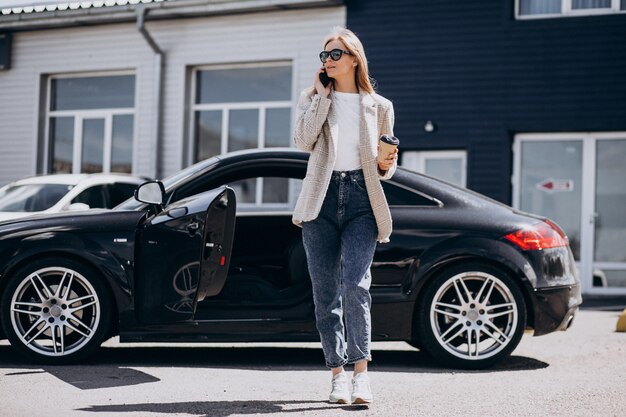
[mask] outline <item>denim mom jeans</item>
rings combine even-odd
[[[371,322],[370,312],[371,298],[369,291],[371,280],[370,268],[376,247],[377,227],[367,192],[362,169],[352,171],[333,171],[331,179],[320,213],[316,219],[303,223],[302,236],[312,283],[317,328],[319,332],[327,367],[334,368],[358,362],[364,359],[370,360]]]

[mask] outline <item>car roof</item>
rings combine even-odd
[[[84,182],[86,184],[97,184],[117,182],[129,182],[138,184],[147,180],[144,178],[128,174],[104,174],[98,173],[96,174],[56,174],[37,176],[27,178],[15,181],[12,185],[45,184],[55,184],[72,185],[74,186]]]

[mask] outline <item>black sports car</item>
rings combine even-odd
[[[202,161],[161,182],[151,181],[138,187],[134,198],[113,209],[54,215],[0,223],[0,270],[1,316],[4,333],[16,349],[35,360],[53,363],[76,361],[93,352],[105,339],[119,333],[121,342],[154,342],[317,341],[310,284],[300,229],[291,223],[291,212],[305,173],[309,154],[286,148],[235,152]],[[517,345],[526,328],[539,335],[568,328],[581,302],[580,283],[566,235],[552,221],[515,210],[475,193],[423,175],[399,168],[391,180],[382,182],[395,224],[390,243],[378,245],[372,266],[373,340],[406,341],[449,365],[468,368],[485,368],[507,357]]]

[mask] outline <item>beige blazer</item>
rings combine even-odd
[[[317,94],[312,87],[302,91],[297,107],[294,141],[298,148],[311,154],[308,162],[307,171],[295,208],[292,220],[295,225],[302,227],[302,223],[316,219],[321,209],[330,181],[337,154],[338,120],[333,104],[335,95],[332,91],[328,98],[324,98]],[[361,101],[360,140],[360,155],[367,191],[378,228],[377,242],[388,243],[392,230],[392,221],[389,208],[380,181],[391,178],[397,167],[397,162],[383,175],[378,169],[376,159],[377,154],[378,138],[383,134],[393,135],[394,114],[392,102],[379,95],[361,92],[360,95]]]

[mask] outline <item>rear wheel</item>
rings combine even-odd
[[[2,299],[2,308],[1,315],[3,328],[12,346],[32,360],[53,364],[68,363],[81,359],[90,354],[101,344],[111,322],[111,304],[108,293],[99,276],[93,269],[72,260],[54,259],[44,259],[33,263],[11,275]]]
[[[492,266],[475,263],[469,263],[450,267],[434,278],[425,288],[418,307],[417,324],[421,344],[426,351],[436,358],[451,366],[470,369],[479,369],[491,366],[509,356],[518,344],[524,331],[526,315],[525,304],[520,290],[513,279],[503,271]]]

